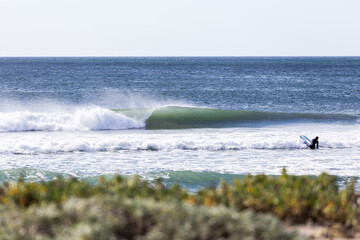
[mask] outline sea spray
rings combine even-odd
[[[136,128],[144,127],[144,123],[107,109],[98,107],[81,107],[71,111],[40,112],[26,111],[0,112],[0,131],[4,132],[19,131],[63,131],[86,130],[112,130]]]
[[[0,132],[25,131],[73,131],[96,130],[110,130],[133,129],[143,128],[150,129],[177,129],[200,128],[222,128],[237,127],[264,126],[274,124],[286,124],[306,122],[311,123],[319,122],[326,123],[334,123],[339,122],[349,124],[358,124],[359,117],[355,115],[345,114],[319,113],[294,113],[268,112],[241,110],[229,110],[182,106],[165,106],[154,108],[124,109],[109,109],[96,106],[80,107],[76,107],[72,106],[69,110],[58,109],[47,111],[33,111],[29,110],[0,112]]]

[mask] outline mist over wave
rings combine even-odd
[[[69,106],[66,108],[47,106],[47,108],[34,110],[28,109],[0,111],[0,132],[33,131],[69,131],[102,130],[118,130],[143,128],[150,129],[178,129],[201,128],[222,128],[255,126],[271,124],[293,123],[304,122],[335,122],[357,124],[359,117],[355,115],[343,114],[321,113],[296,113],[266,112],[242,110],[229,110],[182,106],[161,106],[146,108],[124,109],[112,109],[96,106]]]
[[[22,111],[14,111],[0,112],[0,131],[4,132],[19,131],[63,131],[86,130],[116,130],[123,129],[140,128],[144,127],[144,123],[107,109],[94,106],[96,107],[81,107],[68,111],[58,110],[60,111],[32,111],[28,110]]]

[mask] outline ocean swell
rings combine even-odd
[[[238,127],[264,123],[301,122],[299,121],[310,122],[333,122],[337,121],[344,122],[355,122],[359,118],[353,115],[341,114],[308,113],[293,113],[271,112],[252,111],[240,110],[228,110],[204,108],[184,107],[171,106],[167,107],[156,109],[146,121],[146,129],[175,129],[198,128],[210,128],[233,127]]]
[[[102,130],[116,130],[144,128],[149,130],[170,129],[207,128],[220,128],[239,127],[256,126],[270,124],[305,122],[317,123],[318,122],[326,123],[337,122],[359,124],[359,117],[355,115],[324,113],[296,113],[268,112],[241,110],[228,110],[205,108],[174,106],[169,106],[156,108],[128,109],[108,109],[95,106],[93,107],[77,107],[70,111],[57,111],[50,109],[47,111],[12,111],[0,112],[0,132],[39,131],[69,131]]]

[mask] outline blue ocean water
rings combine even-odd
[[[118,102],[112,102],[104,96],[107,92],[122,93],[124,98],[119,100],[126,101],[126,94],[150,97],[152,101],[175,102],[180,102],[220,109],[252,110],[284,112],[360,113],[360,97],[359,93],[360,63],[360,57],[317,57],[286,58],[282,57],[250,58],[209,58],[201,57],[199,58],[0,58],[0,86],[3,105],[5,100],[30,101],[41,101],[49,99],[69,104],[91,103],[112,108],[122,108],[126,106]]]
[[[117,173],[129,175],[139,174],[145,178],[166,177],[170,183],[179,182],[190,188],[205,185],[222,177],[227,179],[249,173],[280,174],[282,167],[286,167],[290,173],[315,175],[325,171],[340,177],[357,177],[360,169],[360,57],[156,57],[120,58],[0,58],[0,167],[0,180],[12,180],[22,175],[31,180],[51,179],[58,174],[77,176],[85,178]],[[310,138],[319,135],[321,147],[319,151],[310,151],[299,138],[303,133]]]

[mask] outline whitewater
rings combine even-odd
[[[29,181],[51,180],[60,175],[76,177],[95,183],[100,175],[112,177],[115,173],[129,176],[138,175],[150,181],[159,177],[164,178],[166,184],[178,183],[192,190],[213,185],[224,179],[228,181],[249,174],[262,174],[279,175],[284,166],[290,174],[305,175],[316,175],[326,172],[339,177],[339,184],[352,178],[359,179],[360,165],[360,85],[360,58],[33,58],[2,58],[0,65],[0,181],[12,181],[21,177]],[[300,134],[312,138],[319,136],[320,150],[311,150],[299,139]]]
[[[151,110],[112,110],[96,106],[74,108],[70,111],[34,112],[27,111],[3,112],[0,116],[0,153],[2,160],[0,166],[3,171],[2,181],[14,180],[22,175],[34,180],[49,180],[58,175],[72,176],[84,178],[91,177],[95,180],[98,176],[118,174],[133,175],[138,174],[150,180],[157,177],[170,178],[169,184],[179,182],[191,189],[225,178],[229,179],[250,173],[255,174],[263,173],[277,175],[284,166],[292,174],[317,175],[324,171],[343,177],[356,177],[360,169],[360,129],[356,116],[332,114],[275,114],[263,112],[246,112],[246,117],[242,116],[245,112],[231,112],[230,117],[222,113],[215,118],[210,116],[219,110],[180,106],[172,107],[166,106]],[[313,136],[315,133],[320,136],[320,150],[313,152],[300,140],[299,135]],[[210,114],[208,118],[199,118],[196,113],[193,120],[190,116],[169,118],[169,114],[178,114],[184,116],[183,111],[198,111]],[[155,120],[162,122],[162,130],[157,123],[155,129],[147,128],[147,124],[153,125]],[[192,178],[193,184],[184,184]],[[214,173],[218,174],[214,179],[210,178]],[[265,121],[263,115],[269,116]],[[200,123],[208,127],[200,127]]]
[[[108,109],[97,107],[84,107],[69,111],[43,112],[24,111],[6,112],[0,113],[0,132],[23,131],[54,131],[99,130],[112,130],[136,128],[144,127],[144,123],[139,121],[114,112]]]

